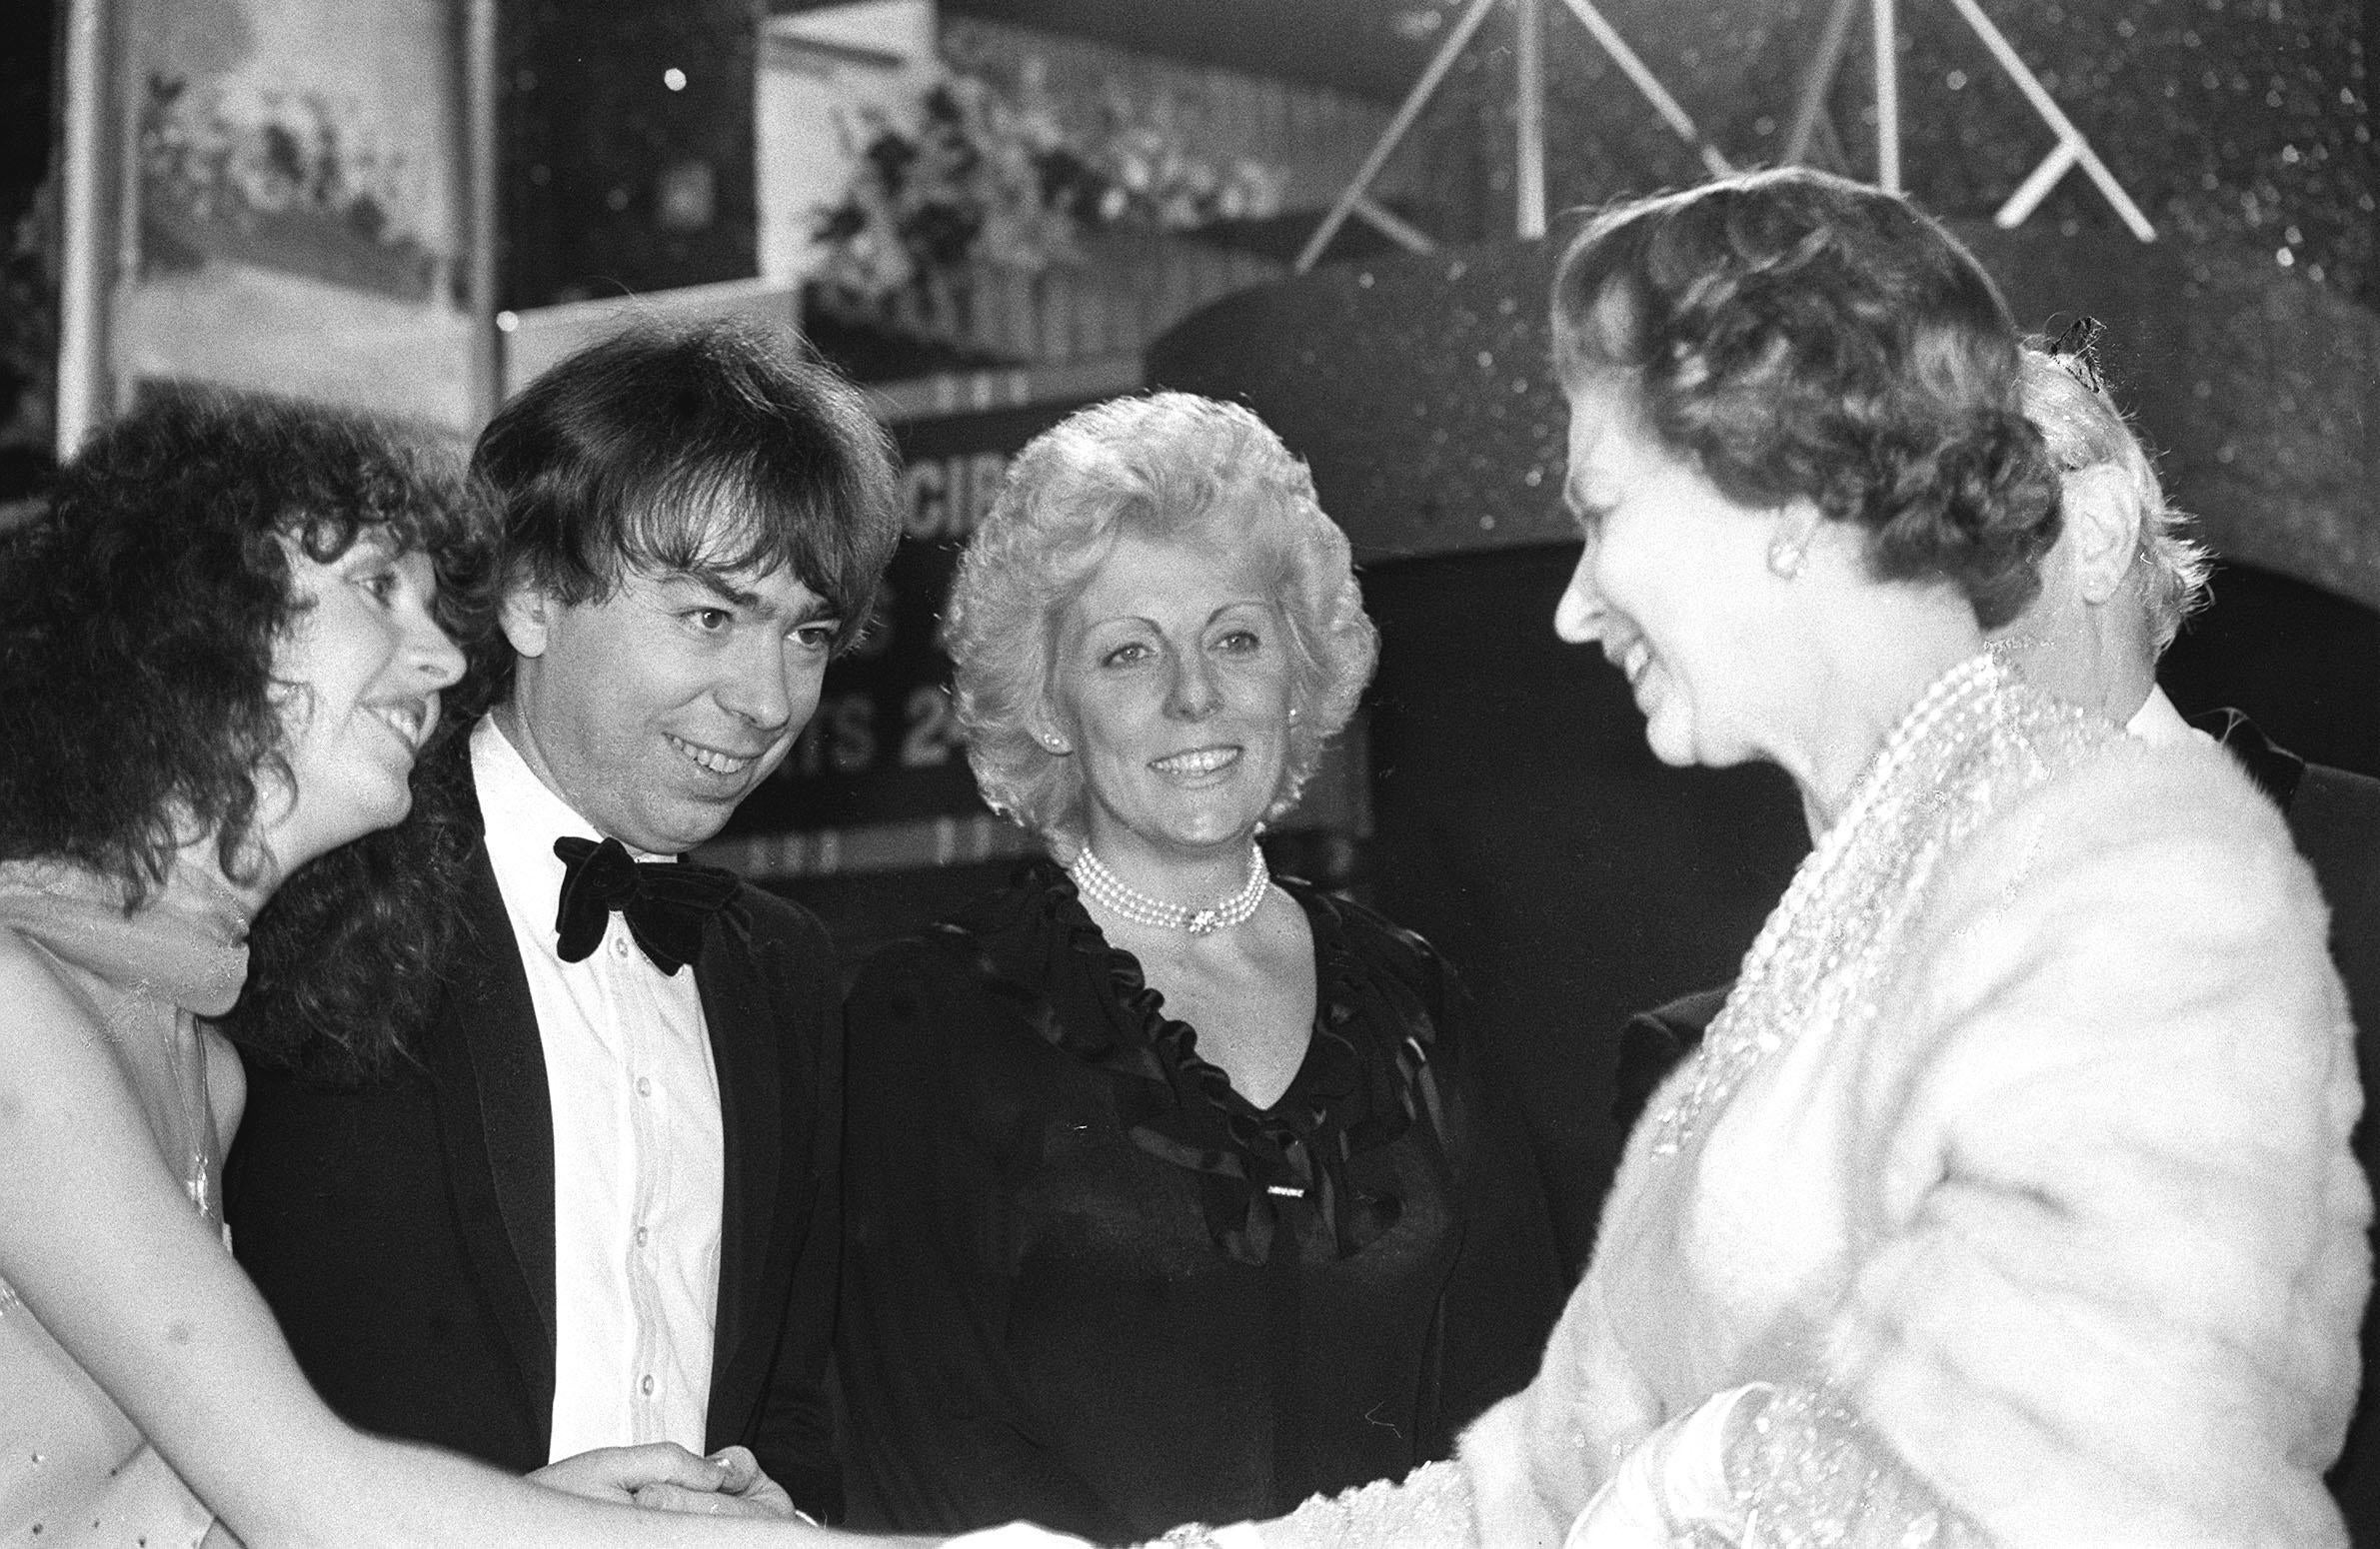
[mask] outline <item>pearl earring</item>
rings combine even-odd
[[[1791,581],[1799,575],[1806,561],[1806,552],[1803,546],[1781,537],[1768,550],[1767,565],[1772,574],[1782,580]]]

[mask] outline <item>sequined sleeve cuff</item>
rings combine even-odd
[[[1819,1544],[1844,1549],[1946,1549],[1982,1542],[1924,1481],[1901,1462],[1839,1397],[1823,1390],[1756,1383],[1722,1392],[1665,1425],[1637,1445],[1573,1525],[1565,1549],[1642,1549],[1679,1544],[1747,1549],[1798,1549]]]
[[[1744,1509],[1745,1532],[1736,1541],[1748,1549],[1825,1544],[1850,1549],[1948,1549],[1984,1543],[1983,1536],[1894,1453],[1839,1395],[1821,1388],[1785,1387],[1768,1390],[1763,1401],[1738,1407],[1726,1429],[1724,1469],[1728,1490]]]
[[[1393,1544],[1409,1549],[1475,1549],[1477,1538],[1469,1480],[1457,1463],[1435,1462],[1415,1470],[1400,1481],[1380,1480],[1328,1497],[1311,1497],[1288,1516],[1259,1524],[1241,1523],[1211,1528],[1198,1523],[1178,1527],[1145,1549],[1342,1549]]]

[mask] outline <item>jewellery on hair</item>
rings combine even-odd
[[[1234,895],[1208,907],[1195,909],[1158,899],[1127,885],[1086,845],[1066,869],[1083,894],[1132,923],[1164,929],[1180,928],[1196,937],[1235,926],[1252,916],[1267,894],[1271,880],[1261,849],[1251,841],[1247,881]]]
[[[2092,394],[2103,394],[2106,390],[2105,379],[2094,348],[2104,331],[2104,324],[2088,314],[2077,314],[2043,348],[2043,352]],[[2052,314],[2053,321],[2064,314]]]
[[[1068,746],[1065,740],[1055,734],[1046,734],[1041,740],[1046,749],[1053,754],[1064,754],[1067,750]]]
[[[1770,547],[1767,558],[1768,569],[1779,579],[1791,581],[1799,575],[1806,560],[1805,546],[1780,537]]]

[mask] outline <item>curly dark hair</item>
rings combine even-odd
[[[176,850],[192,832],[213,832],[226,873],[253,878],[260,859],[248,844],[265,775],[286,773],[283,726],[272,697],[273,646],[299,612],[283,538],[327,564],[369,533],[431,557],[439,577],[438,622],[460,640],[493,633],[493,525],[460,476],[459,461],[364,416],[256,397],[170,388],[100,431],[63,472],[45,513],[0,540],[0,858],[61,857],[121,879],[134,905],[164,881]],[[343,1064],[384,1060],[413,980],[396,967],[433,951],[454,887],[434,864],[392,864],[388,834],[317,857],[282,882],[252,928],[250,980],[223,1028],[245,1045],[281,1057],[310,1047]],[[442,728],[464,723],[451,707]]]
[[[2018,330],[1991,280],[1959,242],[1902,198],[1820,172],[1781,168],[1621,205],[1601,213],[1570,245],[1557,268],[1552,309],[1556,369],[1565,387],[1617,374],[1651,432],[1737,503],[1765,509],[1806,497],[1827,517],[1865,529],[1870,573],[1884,581],[1945,581],[1958,586],[1987,630],[2012,620],[2039,590],[2038,563],[2059,535],[2058,475],[2021,403]]]
[[[370,530],[433,558],[442,579],[442,624],[470,631],[484,612],[485,530],[453,472],[368,418],[263,398],[166,388],[99,432],[61,473],[45,511],[0,538],[0,860],[62,858],[120,880],[133,907],[164,882],[177,852],[195,834],[212,834],[225,874],[252,882],[264,861],[251,843],[262,783],[288,774],[272,675],[274,648],[299,611],[283,539],[328,564]]]
[[[470,718],[446,716],[413,773],[413,804],[403,822],[342,845],[299,869],[268,901],[251,928],[249,971],[240,999],[217,1024],[252,1060],[334,1086],[353,1086],[380,1075],[410,1057],[413,1040],[439,1005],[444,964],[458,927],[454,902],[463,889],[472,845],[478,837],[478,811],[459,781],[466,767]]]

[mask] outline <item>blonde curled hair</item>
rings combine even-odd
[[[1083,843],[1081,760],[1054,755],[1037,741],[1032,724],[1048,700],[1060,622],[1125,531],[1160,540],[1198,540],[1261,559],[1288,628],[1292,709],[1283,774],[1266,815],[1286,810],[1329,740],[1349,719],[1376,661],[1376,634],[1363,609],[1345,534],[1320,511],[1306,466],[1248,409],[1182,392],[1114,399],[1079,411],[1029,444],[1012,464],[1005,487],[964,553],[947,608],[942,637],[955,666],[954,695],[973,770],[986,801],[1066,856]]]

